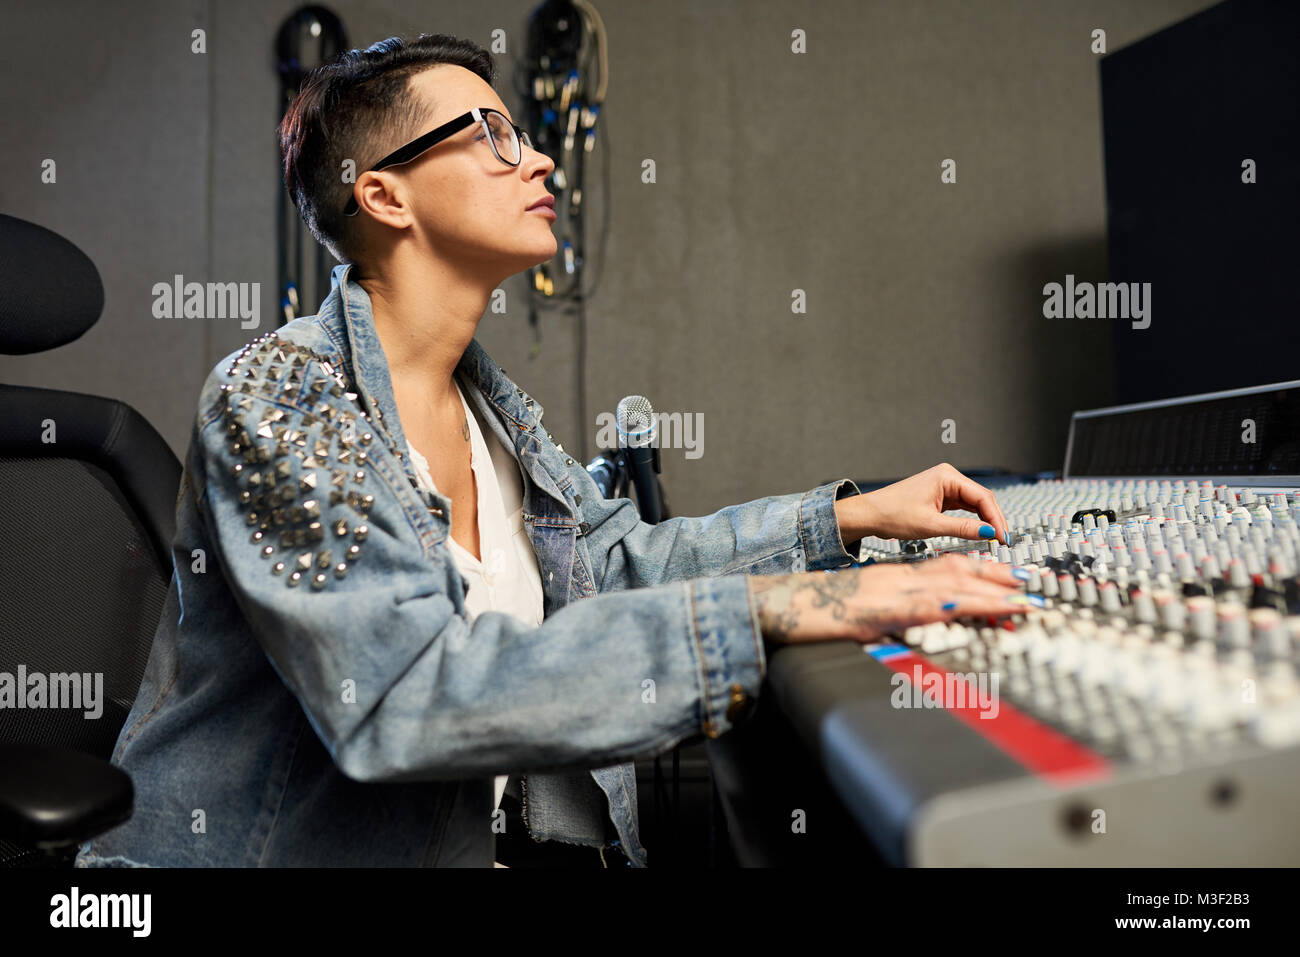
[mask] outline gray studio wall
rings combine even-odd
[[[805,489],[828,478],[902,476],[946,459],[961,467],[1059,468],[1069,411],[1110,401],[1109,331],[1104,324],[1042,319],[1042,284],[1065,276],[1103,279],[1105,215],[1097,57],[1089,50],[1091,30],[1104,28],[1111,51],[1211,5],[1203,0],[1006,0],[1002,2],[599,2],[609,34],[610,83],[605,111],[613,222],[600,287],[588,306],[587,421],[577,410],[577,319],[544,312],[540,355],[533,359],[522,275],[508,281],[510,313],[484,317],[479,340],[547,408],[546,423],[568,450],[593,449],[597,415],[630,391],[646,394],[661,411],[703,414],[702,458],[664,450],[664,478],[676,513],[699,514],[754,497]],[[113,395],[140,409],[183,456],[199,386],[217,360],[276,323],[276,86],[269,45],[292,2],[173,0],[59,3],[0,3],[6,50],[0,94],[0,210],[53,228],[81,246],[99,267],[107,293],[104,317],[83,339],[45,355],[0,359],[0,381]],[[493,28],[504,28],[517,56],[529,4],[497,0],[439,3],[359,1],[333,3],[356,46],[397,33],[450,32],[486,43]],[[151,287],[178,274],[201,281],[260,281],[262,326],[245,331],[236,320],[154,320]],[[588,231],[598,237],[603,197],[592,196]],[[194,28],[207,30],[208,54],[189,52]],[[40,163],[56,158],[58,183],[40,183]],[[957,184],[939,182],[943,159],[957,160]],[[794,29],[806,30],[808,53],[789,52]],[[941,442],[943,419],[956,420],[956,445]],[[806,291],[807,314],[790,312],[794,289]],[[646,158],[656,161],[657,183],[640,180]],[[497,88],[517,113],[508,80]]]

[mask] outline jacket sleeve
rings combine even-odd
[[[705,517],[675,517],[653,525],[641,521],[635,505],[630,498],[605,499],[584,467],[571,469],[582,488],[582,518],[591,526],[586,538],[600,592],[648,587],[705,576],[725,576],[735,574],[772,574],[829,569],[844,566],[856,560],[843,542],[834,510],[834,501],[859,492],[855,483],[847,477],[807,491],[767,497],[727,507]],[[861,539],[848,544],[856,554]]]
[[[737,695],[757,696],[766,665],[754,602],[745,575],[705,577],[575,601],[532,628],[506,613],[488,612],[466,620],[461,577],[417,494],[413,496],[400,461],[351,402],[313,404],[224,383],[198,429],[204,485],[197,493],[220,568],[250,630],[342,772],[356,781],[433,780],[612,766],[701,734],[715,737],[729,729]],[[297,368],[298,386],[306,392],[313,375]]]

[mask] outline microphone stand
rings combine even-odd
[[[665,815],[671,830],[671,840],[665,842],[670,846],[673,864],[679,858],[680,758],[680,746],[674,746],[672,753],[671,798],[669,798],[660,755],[653,758],[652,817],[656,833],[661,833]],[[632,483],[630,467],[622,450],[602,450],[585,466],[605,498],[628,498]],[[657,446],[653,449],[654,461],[653,474],[658,487],[661,510],[661,520],[672,517],[659,475],[659,450]],[[709,843],[712,849],[714,838],[712,773],[709,769],[710,785]],[[661,799],[668,810],[666,815],[661,810]]]

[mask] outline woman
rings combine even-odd
[[[555,254],[550,214],[535,209],[554,165],[522,138],[493,87],[490,55],[467,41],[427,35],[407,44],[396,38],[344,54],[311,74],[280,125],[286,186],[312,231],[341,262],[321,311],[260,337],[216,366],[204,384],[178,504],[172,585],[139,695],[118,739],[113,761],[133,775],[137,797],[133,819],[81,848],[77,865],[492,865],[505,775],[518,772],[530,836],[616,853],[637,867],[649,860],[637,834],[634,758],[730,729],[760,689],[768,643],[876,637],[908,624],[1014,610],[1018,581],[1005,566],[959,559],[819,574],[851,563],[845,544],[865,536],[989,538],[1007,525],[991,494],[945,464],[865,496],[848,480],[730,507],[711,516],[642,524],[630,500],[607,500],[540,423],[543,407],[510,381],[473,337],[491,293],[506,278]],[[956,507],[977,511],[984,523],[942,514]]]

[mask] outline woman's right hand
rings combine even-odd
[[[917,625],[969,616],[999,616],[1020,613],[1043,599],[1023,593],[1020,580],[1006,564],[954,554],[917,563],[882,564],[844,569],[828,573],[821,571],[749,577],[764,639],[778,644],[849,639],[865,642]]]

